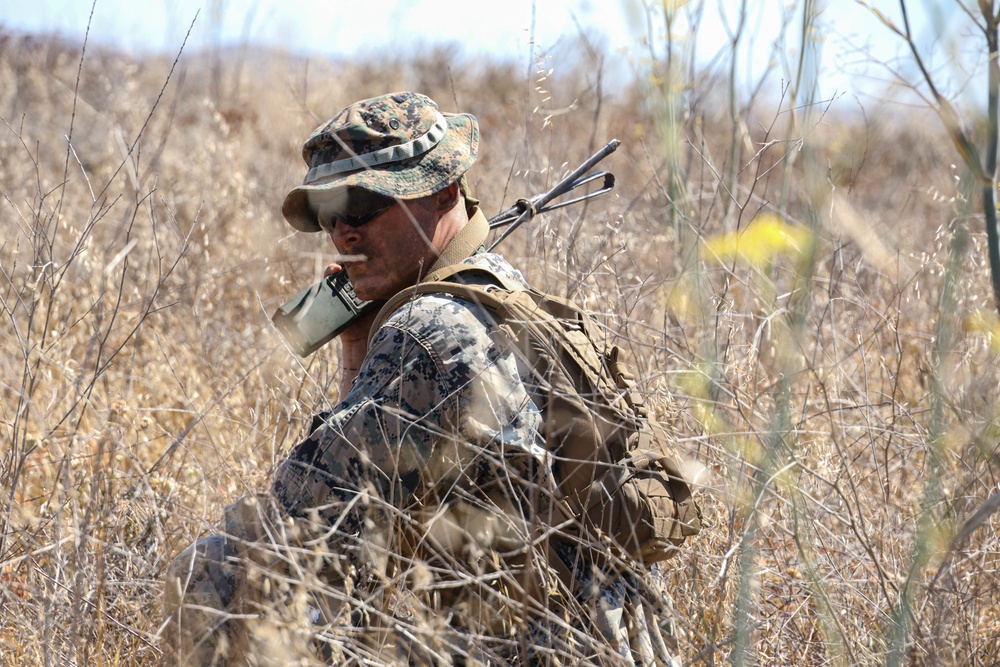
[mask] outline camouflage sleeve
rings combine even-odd
[[[537,418],[518,376],[515,361],[494,341],[499,332],[495,324],[471,302],[445,295],[425,295],[403,306],[379,329],[352,389],[321,426],[292,450],[275,475],[274,493],[281,506],[291,516],[306,516],[315,511],[322,523],[338,525],[355,534],[361,528],[358,513],[344,510],[361,494],[370,493],[398,508],[404,508],[418,489],[474,481],[473,463],[490,443],[503,439],[505,448],[529,453],[536,442]]]

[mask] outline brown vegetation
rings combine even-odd
[[[980,227],[950,144],[931,119],[875,104],[863,119],[838,106],[815,110],[796,131],[781,93],[742,111],[735,128],[727,108],[704,93],[713,83],[694,80],[678,104],[678,124],[667,122],[670,86],[637,83],[603,94],[590,63],[541,63],[552,74],[525,82],[521,67],[475,63],[440,51],[379,63],[333,62],[264,52],[210,71],[198,54],[142,60],[52,40],[0,34],[0,315],[0,664],[144,664],[157,656],[161,578],[173,555],[215,524],[225,503],[267,487],[270,472],[305,429],[312,412],[329,407],[337,382],[335,347],[302,361],[287,350],[267,318],[275,306],[312,280],[325,262],[313,238],[290,232],[277,210],[286,190],[301,179],[300,143],[319,122],[350,101],[396,89],[420,90],[448,109],[475,113],[483,130],[482,158],[470,176],[488,215],[542,189],[614,136],[624,144],[605,164],[619,179],[614,195],[537,220],[505,242],[503,251],[532,278],[591,307],[629,347],[651,401],[675,429],[679,450],[705,468],[698,481],[707,527],[669,566],[683,661],[695,664],[882,664],[893,659],[901,619],[911,630],[901,661],[913,664],[995,664],[1000,658],[996,518],[966,524],[997,488],[997,335]],[[799,247],[768,237],[730,254],[723,234],[765,223],[776,214],[776,231],[807,232]]]

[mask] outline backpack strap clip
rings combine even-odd
[[[624,392],[624,397],[626,402],[639,419],[646,419],[649,413],[643,397],[637,390],[634,374],[630,371],[624,362],[619,345],[612,345],[606,354],[606,362],[617,387]]]

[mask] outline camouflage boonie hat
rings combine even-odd
[[[414,199],[432,194],[458,180],[477,158],[479,138],[478,122],[471,114],[443,114],[435,102],[426,96],[410,92],[398,92],[358,102],[342,110],[329,121],[315,130],[303,146],[302,155],[309,169],[302,185],[292,190],[283,201],[282,212],[287,221],[298,230],[310,232],[320,231],[309,193],[330,194],[351,187],[359,187],[382,195],[403,199]]]

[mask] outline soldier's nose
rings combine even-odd
[[[357,243],[361,237],[361,228],[355,228],[345,224],[337,224],[334,228],[332,234],[333,241],[339,248],[344,249],[351,244]]]

